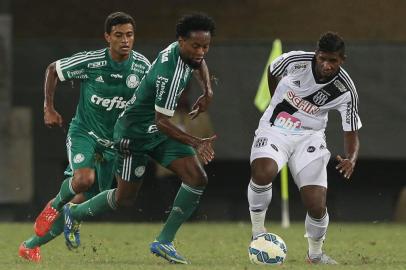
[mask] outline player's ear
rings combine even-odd
[[[108,41],[106,42],[110,44],[111,40],[111,38],[109,34],[105,32],[104,34],[105,40]]]

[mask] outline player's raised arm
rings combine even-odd
[[[58,80],[58,75],[56,69],[56,65],[54,61],[47,67],[45,75],[44,86],[44,122],[47,127],[55,127],[57,126],[62,127],[63,123],[63,119],[61,115],[55,110],[54,105],[54,96],[56,87]]]
[[[359,143],[358,132],[356,131],[345,131],[344,134],[344,142],[345,158],[343,158],[339,155],[337,156],[337,160],[339,163],[336,167],[336,169],[340,171],[344,176],[345,178],[349,179],[353,173],[358,156],[359,148]]]

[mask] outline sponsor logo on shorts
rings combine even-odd
[[[130,76],[129,74],[126,80],[127,87],[131,88],[135,88],[139,85],[140,81],[139,77],[138,76],[134,74],[130,74]]]
[[[279,151],[276,145],[272,144],[271,143],[271,147],[277,152]]]
[[[83,154],[81,153],[79,153],[75,155],[73,159],[74,164],[75,163],[79,163],[83,162],[85,158]]]
[[[313,115],[320,111],[320,108],[317,106],[313,104],[308,101],[304,100],[300,97],[297,96],[293,91],[289,90],[285,95],[285,99],[293,106],[297,109],[307,113]]]
[[[278,114],[274,122],[274,125],[281,128],[289,130],[300,130],[302,124],[300,120],[286,112],[282,112]]]
[[[145,170],[145,166],[141,166],[137,167],[134,171],[135,176],[140,177],[144,174]]]
[[[255,148],[258,148],[266,146],[267,144],[268,139],[265,137],[261,137],[257,139],[254,145]]]
[[[321,144],[319,148],[321,150],[325,149],[326,148],[325,145]]]
[[[317,149],[313,146],[309,146],[307,149],[307,152],[312,153]]]

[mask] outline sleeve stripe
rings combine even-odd
[[[360,128],[359,124],[358,105],[358,96],[356,91],[355,86],[350,78],[346,72],[342,69],[341,68],[339,75],[339,76],[345,83],[349,90],[351,98],[351,104],[352,102],[351,109],[351,122],[350,120],[351,127],[351,131],[354,131],[359,129]]]
[[[171,83],[170,89],[168,94],[168,98],[165,104],[165,108],[169,109],[173,109],[174,105],[174,100],[176,100],[176,91],[178,86],[180,82],[181,77],[183,68],[182,69],[183,63],[179,55],[178,59],[177,64],[172,82]]]
[[[313,56],[310,57],[305,55],[295,55],[297,56],[292,56],[286,59],[280,64],[275,68],[274,67],[273,71],[270,73],[275,76],[280,76],[287,67],[290,64],[294,62],[305,61],[311,61],[313,58]]]
[[[60,81],[64,81],[66,80],[61,69],[61,62],[62,61],[58,60],[56,62],[56,71]]]
[[[168,116],[172,117],[173,116],[175,112],[174,110],[170,110],[165,108],[160,107],[156,105],[155,104],[155,109],[156,111]]]
[[[78,61],[80,60],[70,63],[69,65],[65,64],[61,64],[61,68],[64,69],[66,69],[79,64],[87,61],[95,60],[99,59],[103,59],[106,57],[103,55],[99,56],[98,56],[83,58],[85,59]]]
[[[64,67],[72,64],[78,61],[85,59],[102,56],[104,57],[106,53],[102,52],[101,53],[93,54],[80,55],[74,56],[67,58],[61,60],[61,66]]]
[[[150,61],[143,55],[135,51],[133,51],[133,58],[135,59],[143,62],[149,66],[151,65]]]
[[[180,66],[180,70],[179,79],[177,79],[176,85],[174,89],[173,96],[171,99],[169,106],[169,108],[174,109],[175,109],[176,101],[176,97],[179,93],[180,96],[180,92],[178,93],[177,91],[178,89],[184,74],[185,70],[185,68],[186,64],[181,60],[180,59],[181,64]]]

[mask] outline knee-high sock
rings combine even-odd
[[[203,187],[195,187],[193,188],[185,184],[182,184],[175,198],[171,212],[161,232],[157,238],[158,242],[164,243],[173,242],[175,235],[180,227],[192,214],[198,205],[200,200],[200,198],[203,193],[204,189]]]
[[[112,210],[116,210],[117,208],[115,197],[116,188],[115,189],[107,190],[102,192],[90,199],[80,204],[71,207],[71,213],[73,218],[80,221],[85,219],[89,217],[96,216],[102,213]]]
[[[72,177],[68,177],[70,178],[67,178],[63,181],[59,192],[52,203],[52,207],[59,211],[61,210],[64,205],[73,199],[73,198],[76,194],[73,189],[72,186]]]
[[[251,180],[248,186],[247,196],[248,198],[250,214],[252,225],[252,236],[254,237],[261,233],[267,232],[264,225],[267,209],[271,201],[272,197],[272,183],[268,184],[269,185],[261,186],[256,184]]]
[[[317,219],[310,217],[308,213],[307,213],[305,221],[305,228],[306,232],[305,237],[307,237],[309,246],[309,255],[321,254],[322,252],[322,248],[326,233],[329,222],[329,216],[327,211],[326,209],[326,213],[323,218],[319,219]]]
[[[25,246],[29,248],[33,248],[39,246],[41,246],[47,243],[55,238],[63,232],[64,224],[64,219],[63,215],[60,215],[57,219],[52,226],[50,231],[44,236],[43,237],[39,237],[35,235],[25,241]]]

